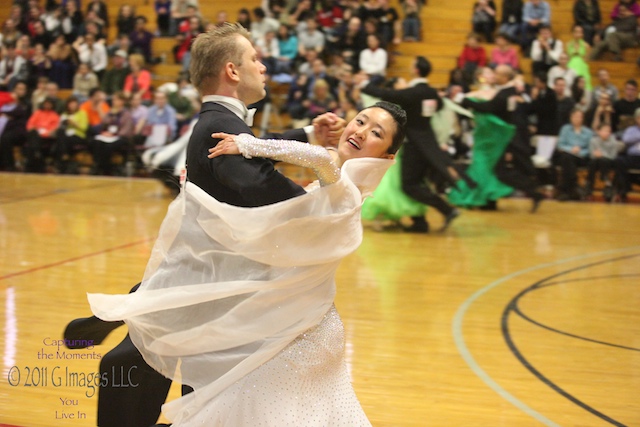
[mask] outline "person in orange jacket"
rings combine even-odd
[[[39,109],[34,112],[27,122],[27,137],[25,147],[25,152],[26,160],[25,171],[30,172],[44,172],[45,166],[45,154],[50,151],[55,141],[56,133],[60,123],[60,116],[55,110],[55,101],[51,98],[45,98]]]

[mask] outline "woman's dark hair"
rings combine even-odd
[[[583,76],[579,76],[577,77],[576,77],[571,86],[571,91],[572,99],[576,102],[580,102],[582,98],[584,95],[585,89],[581,88],[578,86],[581,80],[585,80]]]
[[[363,111],[370,108],[380,108],[388,112],[394,120],[396,124],[396,128],[391,145],[387,151],[390,154],[395,154],[405,139],[405,127],[407,120],[407,116],[405,110],[400,107],[399,105],[385,101],[380,101],[364,109]]]
[[[68,111],[69,105],[73,102],[75,102],[79,104],[79,102],[78,98],[74,96],[70,96],[65,102],[65,112]]]

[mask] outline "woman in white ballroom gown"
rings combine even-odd
[[[104,320],[126,320],[131,338],[148,363],[164,375],[192,386],[196,391],[163,405],[163,413],[177,426],[306,426],[371,426],[352,388],[345,361],[343,325],[333,303],[335,292],[335,272],[342,258],[356,250],[362,240],[361,201],[374,190],[404,137],[405,112],[399,107],[383,102],[361,111],[346,127],[336,151],[294,141],[262,141],[248,135],[226,136],[213,148],[210,157],[240,152],[246,157],[266,157],[313,168],[321,183],[302,196],[258,208],[240,208],[219,202],[188,181],[179,197],[170,205],[138,292],[126,295],[89,294],[93,314]]]

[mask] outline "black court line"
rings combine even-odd
[[[559,334],[589,342],[622,349],[640,352],[640,348],[632,347],[601,341],[564,331],[558,329],[544,324],[532,318],[524,313],[520,307],[519,302],[516,302],[514,311],[523,319],[533,324],[542,328]],[[581,278],[564,281],[553,282],[542,284],[535,289],[539,290],[543,288],[571,283],[610,279],[617,278],[640,277],[640,274],[627,274],[623,275],[598,276],[587,278]]]
[[[503,312],[501,320],[501,327],[503,336],[507,345],[512,353],[522,365],[541,381],[558,393],[580,407],[584,409],[605,421],[613,425],[621,427],[627,427],[626,425],[601,412],[577,398],[563,389],[548,378],[532,365],[526,358],[518,348],[513,339],[509,327],[509,317],[511,313],[518,313],[518,301],[524,296],[531,292],[547,285],[550,280],[566,275],[573,272],[587,269],[595,266],[638,257],[640,254],[634,254],[600,261],[572,268],[547,277],[526,288],[520,292],[508,303]]]

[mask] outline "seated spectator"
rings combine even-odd
[[[573,69],[576,73],[576,75],[581,76],[585,79],[586,86],[588,90],[592,89],[590,69],[587,60],[589,56],[590,46],[583,39],[584,34],[582,26],[574,25],[572,33],[573,38],[566,43],[566,52],[569,57],[568,68]]]
[[[589,152],[590,142],[594,135],[592,131],[583,124],[584,113],[578,109],[574,109],[570,115],[570,123],[564,125],[560,131],[556,153],[554,155],[554,164],[561,167],[561,179],[558,187],[559,193],[556,198],[561,201],[574,200],[580,200],[581,198],[577,190],[577,168],[587,166],[589,159]]]
[[[640,17],[640,4],[638,4],[637,0],[619,0],[612,10],[610,14],[611,20],[615,21],[623,17],[622,10],[624,8],[628,9],[635,17]]]
[[[60,34],[55,38],[48,51],[47,55],[51,61],[51,68],[49,74],[50,80],[58,84],[59,88],[67,89],[71,88],[73,84],[73,78],[75,65],[74,61],[75,61],[72,50],[72,46],[66,42],[64,35]]]
[[[575,107],[575,103],[571,97],[567,93],[567,85],[566,80],[562,77],[557,77],[554,81],[553,90],[556,96],[557,102],[557,112],[556,110],[559,126],[562,126],[570,122],[570,116]],[[584,117],[582,119],[584,123]]]
[[[335,45],[335,51],[340,52],[344,55],[345,59],[355,67],[357,67],[360,52],[366,48],[366,39],[360,18],[354,16],[350,18],[344,32],[341,33]]]
[[[315,16],[311,15],[305,20],[306,24],[304,31],[297,32],[298,44],[298,52],[299,56],[304,57],[309,50],[314,50],[320,54],[323,52],[325,45],[325,35],[317,29],[318,25]]]
[[[197,100],[198,96],[197,90],[190,84],[188,75],[184,73],[178,76],[176,90],[170,90],[166,92],[167,94],[169,104],[176,110],[177,128],[179,133],[183,127],[191,122],[195,113],[194,104],[194,100]]]
[[[59,97],[59,86],[54,82],[49,81],[45,86],[46,96],[54,102],[54,110],[59,114],[63,113],[65,106],[65,101]]]
[[[95,36],[92,34],[88,34],[83,38],[79,38],[74,42],[73,47],[77,51],[79,62],[87,64],[93,73],[95,73],[100,79],[106,70],[108,63],[108,58],[106,48],[104,44],[96,42]]]
[[[25,145],[25,154],[26,158],[25,171],[30,172],[41,173],[45,171],[45,162],[47,155],[51,151],[60,122],[60,117],[54,109],[54,101],[46,97],[39,109],[35,110],[28,120],[26,125],[27,135]]]
[[[615,159],[615,173],[614,182],[616,187],[616,191],[618,196],[622,202],[626,202],[628,193],[631,189],[631,185],[629,169],[640,169],[640,109],[637,109],[634,114],[635,124],[627,128],[622,135],[622,140],[625,146],[624,152]]]
[[[48,49],[53,40],[51,34],[47,32],[42,21],[39,20],[34,22],[33,27],[34,31],[31,38],[33,46],[40,44],[44,46],[44,50]]]
[[[319,59],[318,53],[314,50],[309,50],[306,54],[304,58],[304,62],[299,65],[297,70],[299,74],[304,74],[310,77],[313,73],[313,66],[315,61]]]
[[[535,123],[535,134],[537,139],[543,139],[545,144],[551,146],[555,146],[561,126],[557,115],[558,107],[558,99],[554,91],[547,84],[547,76],[544,74],[539,74],[534,76],[531,92],[532,101],[531,106],[531,110]]]
[[[100,130],[94,137],[91,143],[93,149],[94,167],[95,165],[94,174],[113,175],[114,171],[114,165],[112,161],[112,155],[118,152],[126,156],[130,150],[131,138],[133,135],[133,122],[130,111],[127,107],[127,97],[121,92],[113,95],[111,109],[103,118],[100,125]]]
[[[548,85],[552,87],[555,83],[556,78],[561,77],[563,78],[566,84],[565,95],[570,96],[572,95],[571,91],[571,87],[576,77],[576,72],[572,69],[568,68],[569,59],[567,54],[563,52],[559,55],[558,64],[551,67],[548,72]]]
[[[89,125],[88,117],[85,111],[80,109],[80,104],[77,98],[72,96],[67,99],[64,112],[60,115],[60,126],[58,131],[55,151],[56,159],[56,168],[58,172],[63,174],[76,172],[70,162],[73,152],[79,148],[88,149],[87,133]]]
[[[389,5],[389,0],[378,0],[380,7],[379,26],[380,30],[381,44],[383,46],[387,46],[390,44],[396,45],[400,43],[401,37],[401,33],[399,15],[395,8]]]
[[[311,0],[299,0],[297,4],[289,8],[286,23],[295,29],[296,33],[303,31],[306,24],[305,20],[311,15],[315,14]]]
[[[93,34],[95,36],[95,40],[100,43],[106,43],[106,34],[103,27],[99,22],[95,13],[93,12],[88,12],[83,21],[79,30],[79,35],[84,37],[89,34]]]
[[[343,16],[343,10],[340,4],[335,0],[324,0],[320,2],[317,12],[317,19],[321,31],[328,37],[333,36],[336,28],[339,23],[342,22]],[[280,9],[278,15],[282,13],[284,6],[281,7],[277,6],[277,2],[271,2],[272,6],[276,6]],[[275,19],[279,19],[279,16],[274,15]]]
[[[128,4],[124,4],[120,6],[116,20],[117,32],[117,36],[125,35],[129,35],[135,30],[136,22],[135,10],[134,7]]]
[[[515,48],[510,45],[508,37],[504,34],[501,33],[496,36],[495,41],[496,46],[491,50],[490,66],[494,68],[499,65],[509,65],[514,70],[519,70],[519,63],[518,54]]]
[[[50,36],[49,41],[49,46],[57,36],[62,33],[62,27],[63,9],[56,4],[52,4],[47,6],[47,10],[44,15],[42,19],[44,24],[44,28],[48,35]]]
[[[570,96],[575,104],[575,108],[578,108],[585,113],[585,119],[587,118],[586,114],[590,107],[591,97],[591,93],[586,87],[586,82],[583,76],[577,76],[574,80],[571,86],[570,91]],[[585,120],[585,124],[590,125],[591,121]]]
[[[380,46],[380,38],[374,34],[370,34],[367,38],[367,43],[368,47],[361,52],[359,58],[359,64],[360,70],[365,72],[370,76],[385,76],[388,60],[388,52]]]
[[[12,91],[18,81],[25,81],[28,75],[27,62],[25,58],[17,54],[15,45],[9,45],[2,48],[2,58],[0,61],[0,90],[5,90]]]
[[[170,12],[171,4],[171,0],[155,0],[154,5],[154,9],[156,13],[156,22],[158,31],[160,36],[165,36],[169,34],[170,24],[171,10]]]
[[[4,46],[15,45],[17,41],[23,34],[17,29],[16,24],[13,19],[9,18],[4,23],[1,35],[2,43]]]
[[[636,80],[630,79],[625,84],[622,98],[613,103],[613,107],[614,113],[612,119],[612,127],[614,132],[621,134],[626,128],[634,123],[634,116],[635,112],[640,106],[640,101],[638,98],[638,84]]]
[[[599,171],[600,178],[605,184],[603,195],[606,201],[611,201],[613,194],[612,183],[610,175],[613,169],[618,150],[618,142],[612,133],[610,125],[605,124],[601,124],[592,138],[589,147],[589,157],[587,181],[585,187],[585,195],[590,196],[593,190],[596,175]]]
[[[171,16],[170,21],[169,35],[173,36],[178,33],[178,28],[187,17],[187,7],[192,6],[198,7],[198,0],[172,0],[171,4],[170,13]]]
[[[203,27],[202,18],[199,12],[197,7],[193,5],[188,5],[186,9],[186,13],[179,26],[178,27],[178,34],[185,34],[190,32],[193,28],[193,24],[191,21],[195,18],[198,23],[198,27],[202,33]]]
[[[217,12],[215,21],[213,23],[216,27],[221,26],[225,23],[229,22],[228,15],[226,11],[219,11]]]
[[[562,41],[554,38],[550,27],[546,26],[542,26],[539,30],[538,36],[531,46],[532,71],[534,74],[547,73],[551,68],[559,62],[560,56],[563,52],[563,45]]]
[[[102,129],[101,125],[103,120],[107,115],[110,108],[106,101],[106,95],[98,88],[93,88],[89,94],[89,99],[80,105],[80,109],[86,113],[89,124],[88,132],[89,136],[99,133]]]
[[[152,41],[154,37],[153,34],[146,29],[146,25],[148,21],[145,16],[140,15],[136,19],[136,24],[135,29],[129,36],[131,43],[131,48],[132,52],[141,54],[147,63],[156,63],[156,62],[152,55]]]
[[[613,109],[610,96],[607,92],[601,92],[596,103],[594,105],[587,113],[585,118],[587,124],[591,123],[591,127],[594,131],[600,128],[601,125],[605,124],[609,126],[613,129],[612,125]]]
[[[543,0],[530,0],[524,4],[522,16],[523,26],[521,41],[522,50],[526,53],[528,52],[532,42],[537,36],[538,33],[542,27],[549,27],[551,23],[551,10],[547,1]]]
[[[107,28],[109,27],[109,21],[108,10],[107,6],[105,2],[101,0],[90,0],[87,5],[86,11],[86,15],[92,14],[96,14],[96,19],[100,26]]]
[[[130,70],[127,63],[127,58],[128,56],[126,52],[122,50],[117,50],[111,59],[111,68],[106,71],[100,82],[101,89],[106,94],[108,99],[116,92],[123,91],[126,78],[130,73]]]
[[[92,89],[99,87],[99,80],[95,73],[92,72],[87,63],[81,63],[78,67],[78,69],[74,77],[73,90],[73,96],[79,99],[81,103],[87,100]]]
[[[163,145],[175,138],[177,133],[177,125],[176,110],[169,104],[167,94],[161,91],[156,91],[154,94],[153,104],[149,107],[145,126],[147,127],[149,136],[153,134],[154,127],[161,127],[165,129],[163,141],[153,141],[155,145]]]
[[[617,87],[610,82],[610,77],[609,73],[606,69],[602,68],[598,70],[597,75],[598,80],[597,85],[593,87],[593,93],[592,91],[593,98],[592,103],[594,104],[598,101],[599,97],[602,92],[606,92],[609,96],[611,103],[613,103],[617,101],[619,97],[619,92]]]
[[[584,30],[584,39],[590,46],[593,42],[594,35],[599,31],[601,22],[601,13],[598,0],[575,0],[573,11],[574,25],[579,26]]]
[[[236,22],[243,26],[243,27],[249,31],[251,30],[251,16],[249,10],[245,8],[241,8],[238,12]]]
[[[473,81],[473,77],[476,69],[480,67],[484,67],[487,63],[486,53],[484,48],[479,44],[480,40],[478,35],[472,32],[467,38],[467,42],[464,47],[461,54],[458,58],[458,68],[462,70],[467,84],[471,84]]]
[[[297,36],[292,32],[288,26],[283,24],[279,27],[277,35],[278,46],[280,54],[277,59],[276,68],[276,74],[281,73],[291,73],[293,62],[297,56],[298,52],[298,41]]]
[[[274,32],[269,31],[262,37],[256,40],[254,44],[260,60],[266,66],[266,72],[268,75],[272,75],[276,74],[278,59],[280,56],[280,51],[279,44]]]
[[[333,112],[337,107],[337,103],[330,90],[329,84],[324,79],[318,79],[314,81],[312,88],[312,94],[304,104],[307,109],[307,117],[311,120],[316,117],[327,112]]]
[[[46,89],[46,85],[50,80],[46,77],[39,77],[37,80],[36,86],[31,95],[31,104],[37,108],[39,107],[42,102],[47,96]]]
[[[522,0],[503,0],[501,9],[502,15],[498,32],[505,35],[513,42],[519,39],[522,28],[522,20],[523,4]]]
[[[479,0],[474,3],[472,18],[472,28],[473,32],[482,35],[485,41],[489,43],[493,43],[493,33],[496,27],[496,7],[493,0]]]
[[[64,13],[62,19],[62,32],[67,43],[71,44],[80,36],[82,29],[84,19],[83,14],[79,9],[75,1],[67,1],[64,7]]]
[[[31,44],[31,39],[26,35],[22,35],[18,40],[15,51],[17,56],[21,56],[23,58],[28,62],[34,52],[34,48]]]
[[[628,48],[638,46],[637,23],[637,18],[626,6],[620,6],[619,11],[619,18],[613,22],[604,32],[603,39],[595,45],[591,55],[591,60],[597,60],[605,51],[613,52],[615,61],[622,61],[622,50]]]
[[[264,36],[267,32],[271,31],[275,33],[278,29],[280,25],[279,21],[273,18],[267,17],[265,12],[262,8],[258,7],[253,9],[253,15],[254,19],[251,23],[251,29],[250,27],[251,36],[254,41]]]
[[[421,38],[421,29],[422,25],[420,16],[420,12],[422,3],[420,0],[401,0],[401,5],[404,17],[402,21],[402,39],[406,42],[410,42],[419,41]]]
[[[143,101],[150,101],[152,97],[151,90],[152,77],[150,72],[144,69],[145,62],[143,56],[138,54],[133,54],[129,56],[129,65],[131,72],[125,79],[124,89],[124,93],[127,98],[129,98],[136,93],[140,93]]]
[[[175,61],[182,64],[183,71],[187,71],[191,60],[191,55],[190,51],[192,43],[198,35],[204,31],[201,19],[197,16],[191,16],[189,19],[184,21],[180,28],[181,30],[176,37],[177,44],[174,48]],[[187,26],[186,30],[184,27],[185,23]]]
[[[303,126],[307,124],[305,102],[308,98],[309,88],[309,77],[303,73],[299,73],[290,86],[287,97],[286,106],[287,111],[291,118],[293,120],[297,122],[304,122]]]
[[[4,104],[0,109],[0,115],[4,116],[7,121],[3,131],[0,135],[0,170],[9,171],[16,171],[16,165],[14,155],[14,147],[22,147],[25,142],[27,133],[26,128],[26,124],[31,114],[31,107],[28,100],[28,95],[26,83],[22,81],[17,81],[9,97],[10,101]]]
[[[39,78],[44,77],[48,79],[52,65],[50,58],[46,54],[42,44],[36,44],[34,50],[34,55],[29,60],[27,66],[29,71],[28,84],[29,87],[35,87],[36,83]]]
[[[149,107],[145,106],[142,102],[141,94],[137,93],[130,98],[130,109],[134,127],[132,139],[132,146],[143,146],[146,139],[145,130],[146,121],[148,114]]]

